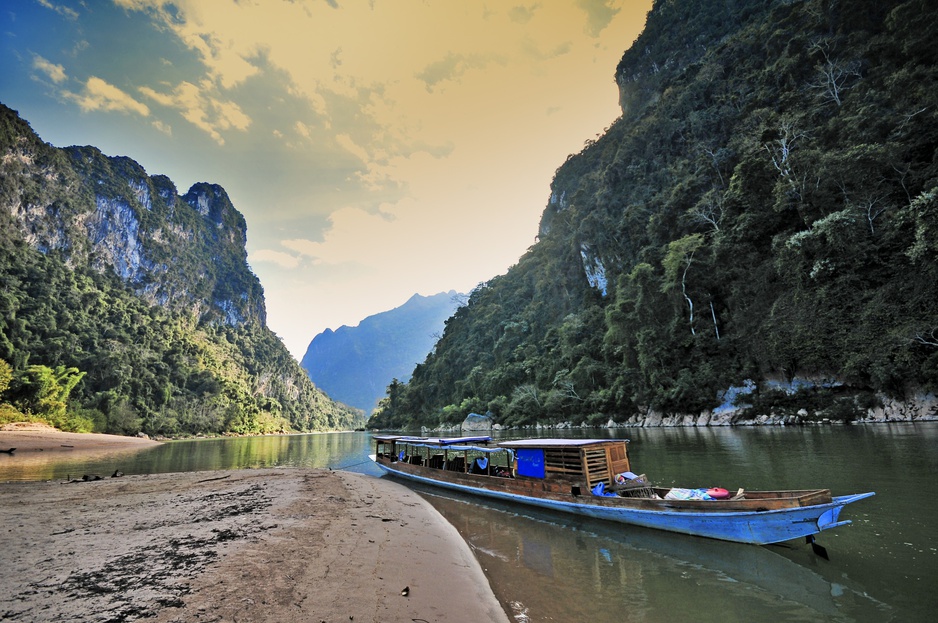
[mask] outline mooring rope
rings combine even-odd
[[[338,467],[329,467],[330,470],[343,470],[360,465],[373,462],[369,459],[365,459],[365,460],[355,463]]]

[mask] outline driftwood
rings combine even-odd
[[[0,453],[4,453],[12,455],[16,449],[17,448],[10,448],[8,449],[0,450]]]
[[[91,482],[105,480],[103,476],[92,474],[85,474],[79,479],[72,479],[70,475],[68,475],[65,482],[69,484],[76,483]],[[111,478],[123,477],[124,473],[117,469],[112,475]]]
[[[222,480],[226,479],[230,477],[230,473],[228,475],[196,481],[197,484],[200,483]]]

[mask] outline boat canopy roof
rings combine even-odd
[[[489,447],[468,445],[455,445],[445,444],[446,451],[476,451],[486,453],[506,452],[511,453],[510,449],[488,446]],[[423,443],[407,441],[408,446],[412,448],[422,448],[439,449],[445,445],[433,443]]]
[[[602,445],[627,443],[629,439],[575,439],[533,438],[527,439],[510,440],[499,442],[497,446],[506,449],[533,448],[578,448]],[[472,446],[479,443],[487,444],[493,440],[490,436],[474,436],[443,438],[436,438],[400,435],[373,435],[375,441],[392,443],[396,442],[417,445],[437,447]],[[461,447],[457,449],[467,449]]]
[[[607,444],[615,444],[628,442],[628,439],[565,439],[535,438],[533,439],[525,439],[504,441],[497,444],[501,447],[510,449],[527,448],[542,448],[571,447],[575,448]]]
[[[373,438],[378,441],[393,442],[400,442],[436,446],[446,446],[461,445],[477,443],[488,443],[493,439],[489,436],[475,436],[444,438],[434,438],[410,436],[392,435],[375,435]]]

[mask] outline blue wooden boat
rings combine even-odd
[[[829,489],[767,491],[667,488],[653,486],[648,480],[632,471],[627,452],[627,440],[529,439],[504,441],[493,444],[489,436],[436,438],[376,434],[373,459],[380,468],[393,476],[475,495],[638,526],[722,540],[763,545],[801,538],[811,540],[820,532],[852,523],[839,517],[845,505],[872,496],[873,492],[833,497]]]

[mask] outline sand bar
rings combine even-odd
[[[0,430],[0,480],[40,479],[28,475],[34,472],[42,473],[41,466],[64,459],[81,461],[114,459],[117,465],[121,458],[161,444],[152,439],[103,434],[62,432],[45,424],[25,423],[5,424]],[[13,454],[7,453],[14,448]]]
[[[372,622],[509,621],[470,549],[451,525],[419,495],[391,480],[344,472],[292,468],[127,476],[88,482],[16,482],[0,484],[0,544],[5,570],[0,576],[0,619],[26,622],[66,621],[243,622]]]
[[[123,449],[141,449],[160,444],[148,438],[143,438],[93,433],[73,433],[63,432],[48,426],[39,424],[9,424],[0,429],[0,450],[4,451],[14,447],[20,455],[35,452],[46,452],[105,451]]]

